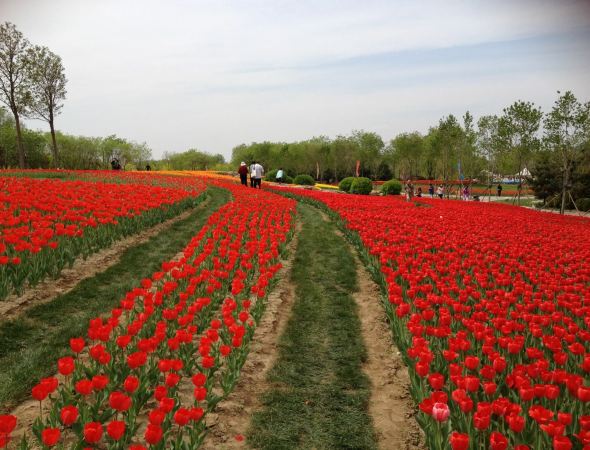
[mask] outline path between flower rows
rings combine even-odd
[[[169,229],[173,224],[185,219],[196,210],[203,210],[209,202],[209,198],[205,198],[194,210],[188,210],[174,217],[141,232],[115,242],[109,247],[101,250],[85,259],[79,257],[71,268],[65,268],[61,273],[58,279],[47,279],[36,286],[27,289],[23,295],[19,296],[12,294],[0,303],[0,322],[16,318],[35,305],[49,303],[58,296],[69,292],[83,280],[90,278],[118,263],[122,255],[129,249],[137,246],[148,241],[156,235]]]
[[[381,304],[379,290],[350,246],[326,215],[309,206],[301,205],[296,237],[290,245],[290,253],[294,251],[294,258],[283,262],[280,282],[269,298],[266,313],[257,329],[252,348],[235,390],[225,401],[221,402],[208,424],[210,431],[203,447],[208,450],[248,448],[279,449],[304,448],[351,448],[424,449],[422,434],[413,418],[415,411],[408,389],[409,378],[400,354],[391,342],[391,336]]]

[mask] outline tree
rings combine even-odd
[[[498,134],[502,150],[507,153],[514,160],[520,187],[522,184],[522,174],[525,164],[529,162],[531,157],[540,147],[540,140],[538,136],[541,119],[543,115],[540,108],[536,108],[533,103],[518,100],[509,107],[504,109],[498,124]],[[518,191],[518,204],[520,204],[520,188]]]
[[[20,168],[25,168],[25,152],[22,135],[20,117],[26,113],[28,103],[30,98],[27,74],[27,50],[29,46],[29,42],[23,35],[11,22],[6,22],[0,26],[0,101],[8,106],[14,117],[15,121],[18,152],[18,159]]]
[[[424,139],[420,133],[416,132],[404,133],[398,135],[391,141],[390,146],[392,156],[396,163],[399,171],[399,175],[400,179],[412,178],[418,176],[419,166],[424,148]]]
[[[545,131],[545,141],[549,149],[553,151],[559,162],[562,173],[561,196],[561,202],[560,213],[564,213],[566,202],[566,195],[571,186],[572,171],[576,162],[580,159],[582,150],[590,138],[590,103],[583,104],[578,101],[571,91],[568,91],[557,99],[552,110],[545,117],[544,125]]]
[[[54,124],[54,120],[56,115],[60,114],[66,94],[65,88],[67,80],[64,73],[64,69],[60,57],[51,52],[47,47],[36,46],[29,49],[27,53],[28,63],[28,74],[30,81],[31,97],[32,95],[30,108],[32,117],[47,121],[50,127],[51,139],[51,145],[53,156],[53,160],[52,165],[55,167],[59,166],[59,162],[57,145]]]
[[[464,141],[464,133],[462,128],[455,116],[451,114],[445,118],[441,118],[436,132],[431,141],[434,151],[440,155],[439,159],[440,171],[446,185],[454,172],[453,169],[457,164],[458,150]],[[449,195],[449,189],[446,194]]]
[[[492,181],[491,176],[496,170],[496,154],[499,148],[498,141],[498,117],[495,115],[482,116],[478,121],[477,141],[477,151],[480,157],[484,158],[487,164],[487,175],[488,185],[491,185]]]

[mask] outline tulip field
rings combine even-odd
[[[322,205],[339,218],[363,253],[385,293],[384,302],[395,342],[406,357],[412,379],[411,392],[420,409],[417,419],[426,433],[428,448],[477,449],[589,449],[590,443],[590,221],[584,218],[555,216],[503,205],[420,199],[419,203],[406,202],[399,198],[345,196],[319,192],[280,188]]]
[[[311,204],[337,222],[382,291],[373,306],[384,309],[394,341],[408,367],[415,417],[423,431],[427,448],[461,450],[590,449],[590,219],[541,213],[514,206],[422,198],[408,203],[399,196],[358,196],[264,184],[262,191],[242,186],[229,177],[187,173],[63,172],[63,180],[32,171],[0,174],[0,298],[18,294],[48,277],[57,278],[64,267],[129,235],[195,207],[210,188],[227,191],[231,199],[209,215],[175,258],[159,261],[159,270],[149,274],[122,296],[116,305],[88,321],[85,334],[71,338],[65,355],[54,359],[47,377],[35,380],[29,396],[38,404],[38,416],[26,431],[12,409],[0,411],[0,448],[197,449],[207,436],[207,417],[216,412],[216,406],[234,390],[250,351],[268,296],[277,282],[282,259],[290,256],[286,248],[296,230],[297,202]]]
[[[13,292],[20,293],[25,285],[34,285],[47,276],[57,277],[65,265],[72,265],[78,255],[86,256],[110,244],[119,238],[174,216],[194,203],[204,189],[203,183],[194,180],[191,184],[179,183],[172,177],[177,186],[168,187],[145,184],[121,184],[62,180],[5,177],[0,179],[0,199],[5,207],[0,213],[0,300]],[[161,181],[164,185],[169,177],[162,177]]]

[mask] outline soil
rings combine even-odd
[[[401,450],[421,450],[426,448],[422,431],[414,418],[417,411],[409,391],[410,380],[407,368],[398,349],[392,343],[391,333],[384,310],[380,303],[380,290],[356,255],[355,249],[351,249],[355,256],[357,271],[358,291],[353,295],[357,304],[363,338],[367,352],[367,359],[362,367],[371,383],[371,395],[369,403],[369,412],[373,420],[379,448],[386,450],[392,449]]]
[[[12,294],[3,301],[0,301],[0,321],[13,319],[35,305],[51,302],[55,298],[72,290],[82,280],[92,277],[118,262],[122,254],[130,248],[140,245],[174,224],[186,218],[191,214],[192,210],[188,210],[168,220],[139,233],[117,241],[110,246],[84,259],[78,258],[72,267],[63,269],[58,279],[46,279],[34,287],[26,290],[23,295],[19,296]],[[201,207],[207,203],[209,199],[205,199],[197,208]]]
[[[277,285],[269,295],[267,301],[266,309],[255,331],[248,357],[241,371],[239,380],[233,392],[224,400],[217,405],[214,412],[207,415],[208,434],[201,448],[206,450],[247,448],[245,436],[250,424],[250,419],[255,411],[261,408],[260,398],[269,386],[266,380],[267,373],[274,365],[278,356],[278,342],[287,324],[295,298],[295,286],[290,282],[291,258],[281,261],[282,267],[277,274],[279,281]],[[297,221],[295,234],[288,247],[289,257],[293,255],[297,242],[297,237],[301,229],[301,224]]]

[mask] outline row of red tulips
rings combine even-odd
[[[196,204],[205,187],[204,183],[193,179],[191,183],[184,182],[175,187],[164,187],[147,184],[121,184],[18,177],[0,177],[0,200],[4,206],[0,214],[0,300],[15,290],[18,294],[26,285],[34,285],[47,276],[57,276],[66,265],[71,265],[77,256],[85,257],[120,238],[175,216],[181,211]]]
[[[280,269],[279,255],[290,234],[296,202],[271,193],[240,189],[229,183],[222,186],[232,192],[234,200],[214,213],[188,244],[177,260],[162,262],[162,270],[145,279],[122,299],[119,306],[103,317],[97,317],[90,322],[86,336],[70,340],[72,354],[57,361],[59,376],[43,379],[32,389],[32,396],[40,402],[40,416],[31,428],[38,442],[46,448],[62,445],[77,448],[184,449],[197,448],[205,435],[205,417],[224,396],[232,390],[244,362],[274,274]],[[0,448],[5,447],[17,425],[15,416],[3,414],[0,418]],[[29,448],[30,443],[25,437],[20,443],[22,448]],[[264,209],[251,207],[263,203]]]
[[[590,221],[582,218],[565,217],[504,205],[424,200],[414,203],[397,198],[341,196],[328,193],[283,188],[283,192],[303,197],[327,207],[341,219],[349,234],[365,253],[365,260],[384,289],[384,306],[388,314],[394,338],[407,359],[412,379],[411,391],[421,410],[417,418],[426,433],[429,448],[476,449],[590,449]]]

